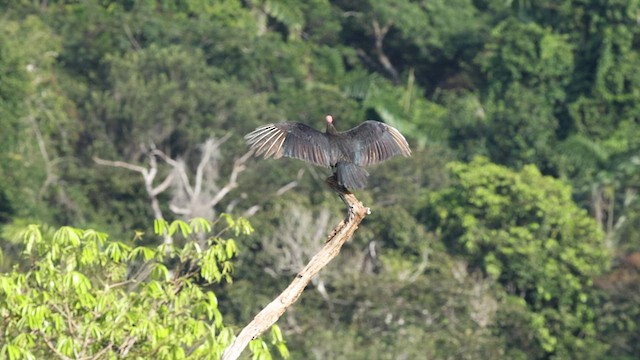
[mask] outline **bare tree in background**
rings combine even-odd
[[[169,205],[170,210],[175,214],[186,218],[201,217],[209,219],[213,219],[217,216],[215,208],[230,192],[238,186],[238,175],[245,170],[245,163],[252,154],[248,152],[234,160],[234,165],[228,177],[222,179],[221,170],[223,161],[220,149],[221,145],[229,138],[229,134],[219,139],[211,138],[200,145],[200,160],[195,170],[191,176],[186,162],[183,158],[174,159],[159,150],[153,150],[153,154],[163,160],[171,166],[174,179],[172,183],[172,198]]]
[[[201,145],[201,153],[200,160],[194,172],[190,172],[186,161],[180,158],[174,159],[152,145],[149,147],[143,146],[147,155],[147,165],[143,166],[127,162],[107,160],[94,157],[96,163],[102,165],[122,168],[137,172],[142,175],[146,190],[156,220],[165,219],[164,215],[160,206],[159,195],[168,190],[172,189],[169,208],[176,215],[187,218],[200,217],[214,220],[217,215],[215,208],[234,189],[238,186],[238,175],[245,170],[245,163],[251,155],[251,151],[235,159],[230,173],[225,177],[221,176],[222,158],[219,147],[231,136],[229,134],[219,139],[210,138]],[[160,170],[159,160],[171,167],[162,181],[156,179]],[[164,243],[169,244],[173,243],[173,238],[165,236]],[[250,211],[257,212],[257,207],[252,207]]]
[[[287,208],[279,226],[273,237],[264,241],[263,245],[266,251],[273,256],[273,266],[266,268],[265,272],[276,278],[296,274],[318,252],[323,245],[326,235],[332,227],[330,222],[331,214],[328,209],[323,208],[316,212],[297,204],[290,204]],[[325,281],[322,276],[318,275],[312,279],[311,283],[326,302],[329,308],[331,317],[337,321],[337,316],[334,310],[334,305],[326,288]]]

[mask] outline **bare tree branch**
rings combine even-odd
[[[178,215],[187,215],[191,214],[191,210],[187,208],[179,207],[174,204],[169,204],[169,209],[174,213]]]
[[[219,157],[216,152],[222,144],[230,138],[231,134],[227,134],[218,140],[208,139],[202,147],[202,155],[195,173],[194,185],[192,187],[184,160],[174,159],[152,145],[148,151],[149,161],[149,168],[126,162],[106,160],[94,156],[94,161],[98,164],[107,166],[123,168],[140,173],[143,177],[146,189],[152,201],[152,206],[156,220],[163,218],[157,198],[159,194],[167,190],[172,184],[176,184],[175,179],[179,179],[178,184],[179,190],[185,192],[186,196],[178,197],[178,203],[170,203],[170,209],[175,213],[180,215],[203,216],[202,210],[212,208],[225,198],[230,192],[238,186],[238,175],[246,169],[245,164],[253,152],[249,151],[235,161],[227,182],[221,189],[216,183],[218,168],[217,164],[211,164],[212,157]],[[153,182],[158,172],[157,157],[172,167],[173,171],[158,185],[154,187]],[[215,179],[206,179],[207,186],[205,186],[205,174],[207,170]]]
[[[120,161],[114,161],[102,159],[94,156],[93,159],[97,164],[108,166],[124,168],[133,171],[139,172],[143,177],[145,188],[150,199],[155,219],[159,220],[164,218],[157,197],[157,193],[153,186],[153,182],[157,173],[157,162],[154,155],[149,154],[150,167],[148,169],[134,164]],[[165,237],[165,243],[172,243],[172,239]]]
[[[231,134],[230,132],[217,141],[214,139],[208,139],[202,147],[203,148],[201,160],[197,167],[195,179],[194,192],[199,195],[202,187],[202,183],[204,170],[211,157],[214,150],[217,149],[225,142],[230,138]]]
[[[177,172],[182,183],[183,187],[190,197],[194,197],[194,191],[190,184],[187,172],[186,172],[184,163],[181,161],[173,159],[160,150],[154,149],[152,152],[152,154],[157,156],[164,160],[168,164],[172,166],[174,172]]]
[[[119,354],[121,358],[125,358],[128,354],[131,349],[135,344],[137,340],[137,337],[133,336],[128,336],[122,343],[119,348]]]
[[[130,28],[127,24],[123,24],[123,29],[128,39],[132,46],[136,51],[140,51],[142,49],[139,43],[135,38]]]
[[[120,161],[114,161],[102,159],[97,157],[93,157],[93,160],[98,164],[107,166],[118,167],[123,168],[141,173],[145,177],[147,173],[147,169],[143,167],[136,165]]]
[[[250,217],[256,214],[261,208],[259,205],[254,205],[245,211],[242,216],[246,218]]]
[[[382,28],[377,20],[373,20],[372,26],[374,31],[375,41],[375,50],[379,61],[384,68],[392,77],[396,84],[399,80],[399,76],[397,70],[393,66],[390,60],[386,55],[383,48],[383,41],[390,28],[394,24],[391,22],[387,22]]]
[[[231,190],[235,189],[238,185],[237,178],[240,173],[246,169],[245,163],[253,153],[253,150],[246,152],[242,157],[235,160],[234,165],[227,184],[221,189],[218,192],[209,202],[208,206],[212,207],[218,204]]]
[[[39,197],[43,197],[42,196],[50,185],[56,182],[59,179],[55,173],[53,163],[50,158],[48,152],[46,148],[46,144],[43,136],[34,117],[30,116],[29,119],[31,123],[33,131],[35,135],[41,155],[43,160],[46,173],[46,178],[39,192]]]
[[[57,350],[53,343],[49,340],[44,332],[40,330],[40,335],[41,333],[42,338],[49,349],[54,353],[61,359],[66,360],[71,360],[73,359],[69,357]]]
[[[295,180],[288,183],[283,186],[276,191],[276,196],[280,196],[292,189],[295,188],[298,184],[298,182],[302,177],[304,173],[304,168],[303,168],[299,170]]]
[[[157,162],[153,152],[148,155],[150,166],[148,169],[144,167],[129,163],[120,161],[114,161],[102,159],[97,157],[93,157],[93,160],[100,165],[124,168],[133,171],[140,173],[143,177],[145,188],[151,202],[151,206],[154,213],[154,219],[159,220],[165,219],[164,218],[157,195],[167,188],[171,182],[172,175],[171,174],[158,186],[154,188],[153,183],[158,170],[157,167]],[[165,234],[164,239],[164,244],[173,244],[173,238]]]
[[[298,182],[296,181],[292,181],[287,184],[286,184],[276,191],[276,196],[280,196],[287,192],[288,191],[294,188],[298,185]]]
[[[113,345],[113,343],[112,342],[108,342],[110,343],[106,345],[108,346],[103,347],[103,349],[98,352],[92,357],[91,356],[90,360],[97,360],[103,358],[103,356],[106,352],[110,350]]]
[[[152,193],[153,196],[156,196],[165,191],[172,183],[174,179],[174,174],[172,171],[165,179],[162,183],[157,186],[153,188]]]
[[[261,311],[255,317],[239,334],[230,346],[225,350],[222,360],[236,360],[252,339],[256,338],[276,322],[293,303],[297,300],[314,276],[338,255],[344,243],[351,238],[361,222],[370,212],[369,208],[365,207],[352,193],[337,184],[334,178],[328,178],[327,182],[331,188],[337,192],[348,208],[347,215],[332,232],[324,246],[309,262],[284,291]]]
[[[216,147],[214,140],[210,138],[201,146],[202,152],[201,159],[196,169],[195,178],[195,183],[193,188],[193,192],[195,196],[199,196],[202,189],[202,184],[204,169],[209,162],[211,158],[212,154]]]

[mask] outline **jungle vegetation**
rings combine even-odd
[[[323,182],[330,172],[292,159],[258,160],[248,157],[243,136],[262,124],[295,120],[322,129],[325,115],[332,114],[339,130],[346,130],[368,119],[386,122],[403,132],[412,147],[412,158],[397,158],[371,169],[368,187],[356,194],[372,211],[336,260],[322,272],[272,331],[250,345],[253,359],[633,359],[640,353],[640,6],[639,0],[309,0],[194,0],[108,1],[4,0],[0,10],[0,359],[217,358],[239,329],[287,285],[344,215],[343,205]]]

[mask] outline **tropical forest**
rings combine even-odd
[[[370,211],[336,257],[312,278],[295,303],[243,350],[240,359],[346,359],[350,360],[475,359],[578,359],[631,360],[640,357],[640,0],[0,0],[0,359],[233,359],[224,353],[243,328],[297,278],[350,210],[328,181],[332,168],[295,159],[296,149],[262,148],[277,159],[253,156],[251,131],[272,131],[281,141],[294,121],[323,132],[332,118],[336,131],[347,131],[370,119],[402,144],[402,155],[369,167],[366,188],[349,189]],[[311,141],[297,146],[320,152]]]

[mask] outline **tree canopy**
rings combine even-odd
[[[344,209],[324,183],[329,173],[292,159],[256,161],[249,158],[243,136],[261,125],[294,120],[321,129],[326,115],[332,115],[341,131],[367,120],[383,121],[402,132],[413,149],[411,158],[396,159],[372,168],[368,187],[357,194],[373,210],[333,265],[321,273],[268,337],[252,344],[254,358],[284,357],[301,358],[380,358],[629,359],[637,357],[640,232],[640,74],[639,1],[566,0],[552,1],[455,0],[331,1],[252,0],[54,1],[11,0],[0,3],[0,318],[0,357],[12,358],[166,357],[217,357],[235,332],[281,289],[318,248]],[[248,218],[256,231],[233,233],[238,218]],[[131,278],[140,269],[150,269],[134,286]],[[218,221],[209,232],[198,226]]]

